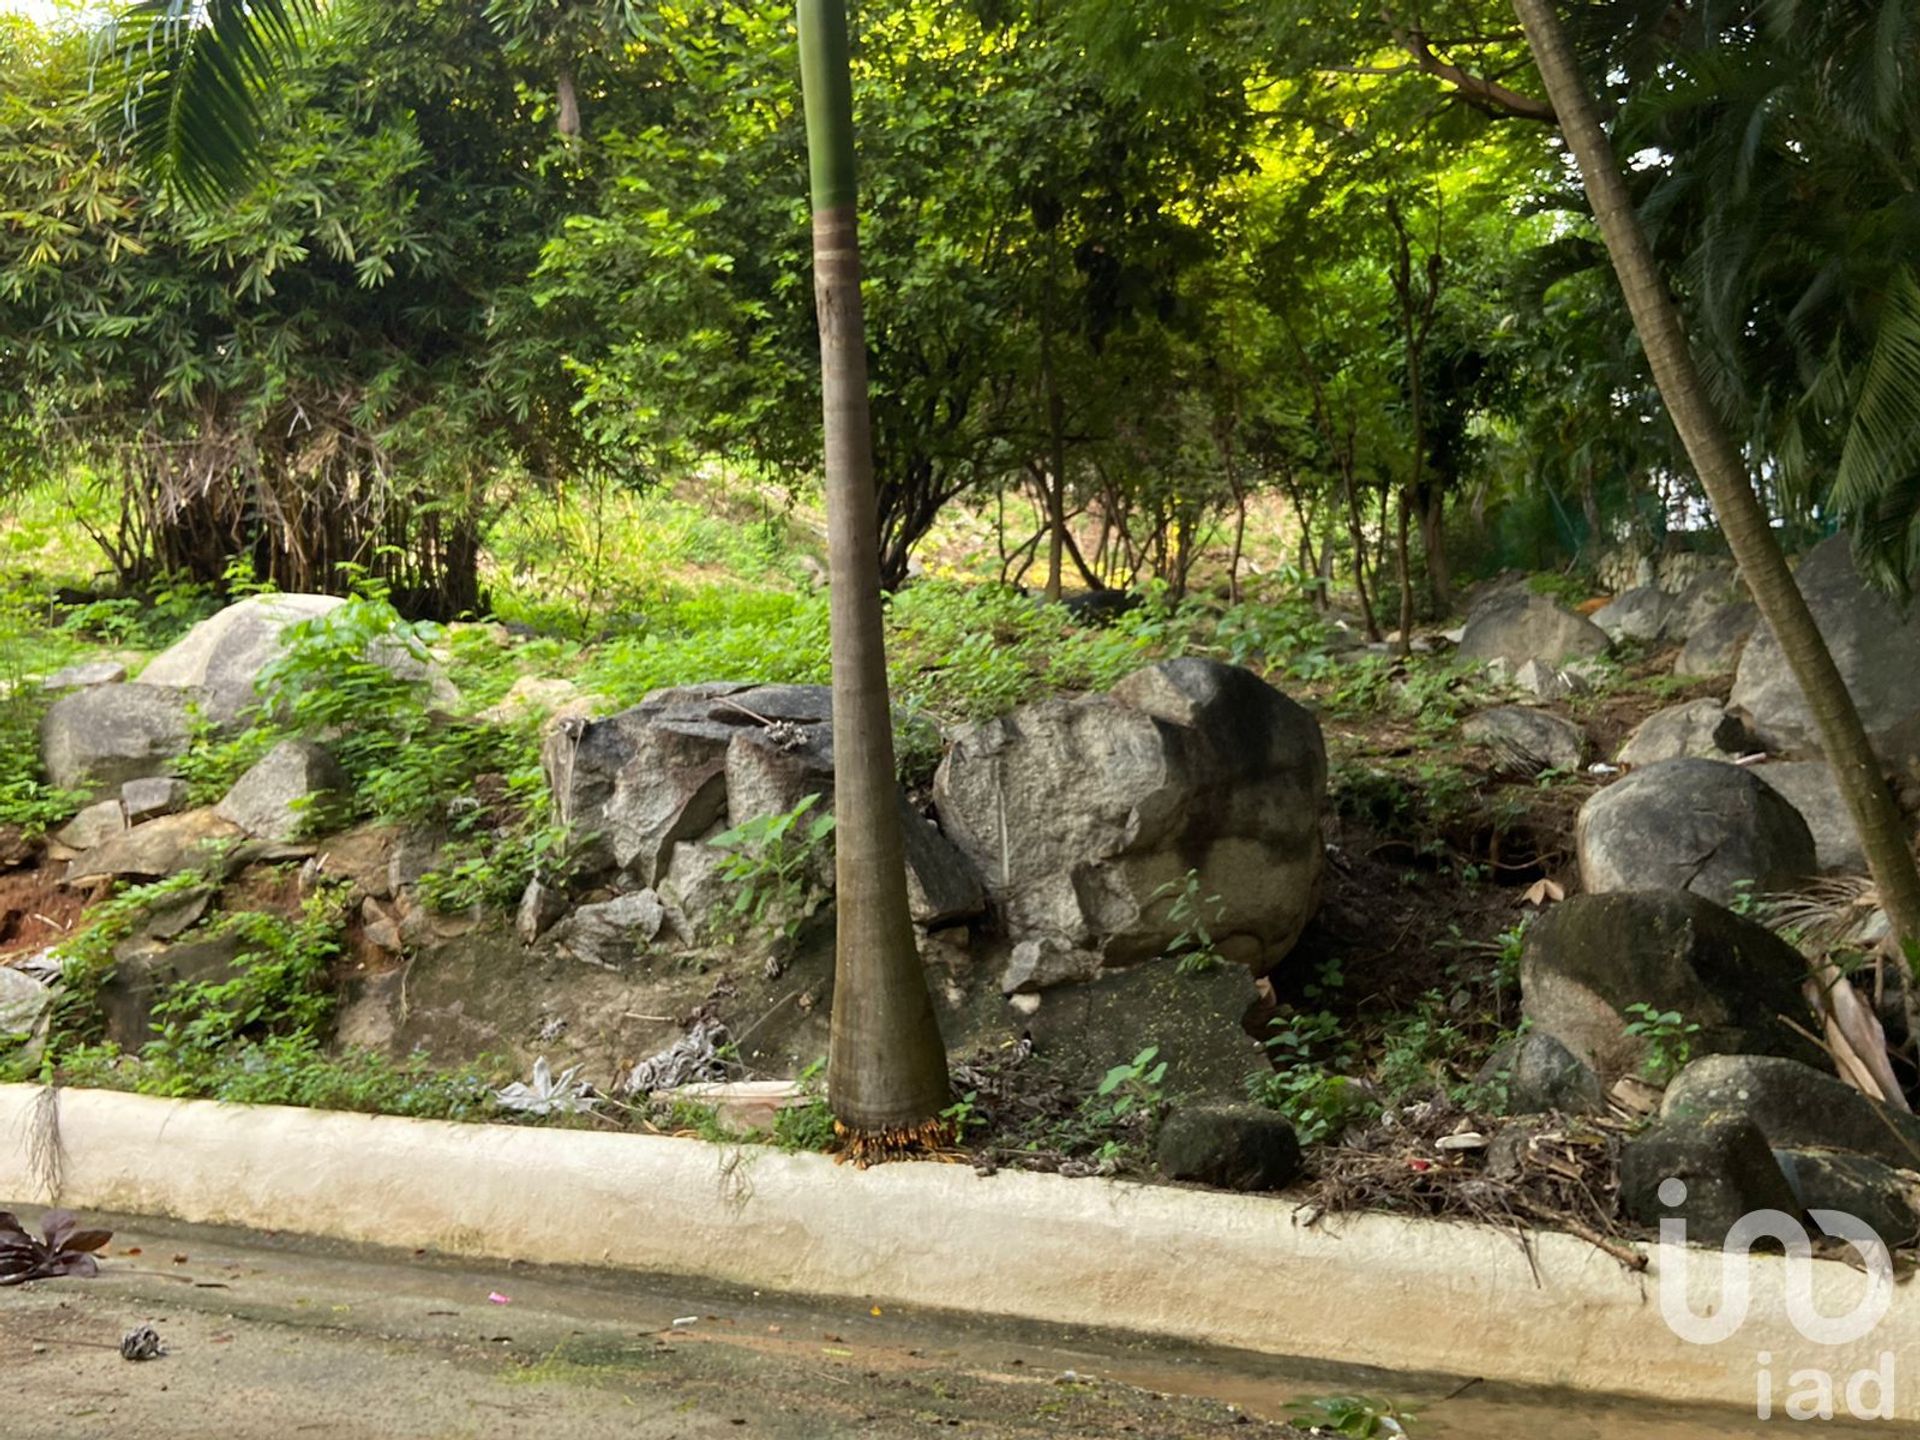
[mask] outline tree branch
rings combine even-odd
[[[1513,117],[1549,124],[1557,124],[1556,111],[1548,101],[1517,91],[1489,77],[1474,74],[1436,54],[1424,30],[1401,24],[1387,8],[1379,13],[1395,39],[1411,56],[1418,70],[1450,83],[1465,103],[1495,118]]]

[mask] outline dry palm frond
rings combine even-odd
[[[906,1160],[931,1160],[943,1163],[958,1163],[967,1157],[956,1148],[953,1126],[944,1119],[937,1118],[916,1126],[890,1128],[874,1131],[853,1130],[836,1120],[834,1127],[836,1143],[833,1153],[837,1163],[851,1163],[861,1170],[880,1164]]]
[[[1795,940],[1804,953],[1824,955],[1843,948],[1872,949],[1890,933],[1873,882],[1865,877],[1825,877],[1794,893],[1768,897],[1765,913],[1768,927]]]

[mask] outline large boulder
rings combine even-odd
[[[111,684],[78,690],[56,701],[44,715],[39,732],[42,760],[51,783],[62,789],[87,792],[99,800],[115,794],[126,781],[167,774],[191,742],[192,724],[187,697],[183,693],[125,684]]]
[[[1516,668],[1536,659],[1551,664],[1602,654],[1610,647],[1609,636],[1589,619],[1566,610],[1547,597],[1524,590],[1500,590],[1476,607],[1468,617],[1459,652],[1463,658],[1483,662],[1501,658]]]
[[[1205,915],[1216,943],[1264,970],[1288,953],[1316,906],[1323,859],[1320,819],[1326,779],[1325,749],[1318,724],[1309,713],[1245,669],[1186,657],[1154,665],[1123,680],[1110,694],[1050,699],[972,728],[957,737],[935,777],[935,804],[943,830],[976,865],[1015,939],[1049,939],[1120,965],[1160,955],[1184,927],[1171,913],[1192,876],[1201,896],[1223,896],[1219,913]]]
[[[330,802],[337,800],[347,780],[332,754],[317,742],[301,739],[283,740],[244,773],[215,807],[215,815],[253,836],[274,841],[291,841],[320,828]]]
[[[1787,1177],[1757,1126],[1735,1111],[1707,1116],[1664,1120],[1628,1141],[1621,1154],[1620,1187],[1622,1209],[1643,1225],[1654,1226],[1669,1218],[1684,1218],[1689,1239],[1698,1244],[1719,1244],[1745,1217],[1766,1209],[1797,1216],[1800,1207]]]
[[[155,819],[113,836],[71,862],[64,881],[71,886],[105,879],[150,880],[162,878],[188,868],[210,869],[233,842],[245,838],[239,827],[217,815],[211,806]]]
[[[1522,1008],[1536,1033],[1551,1036],[1607,1083],[1639,1071],[1648,1053],[1645,1039],[1625,1033],[1632,1005],[1645,1004],[1702,1027],[1689,1041],[1693,1054],[1744,1053],[1782,1055],[1817,1065],[1823,1053],[1781,1018],[1804,1016],[1805,961],[1795,950],[1765,928],[1697,896],[1676,890],[1577,896],[1550,910],[1528,930],[1521,959]]]
[[[1621,764],[1638,767],[1681,758],[1722,759],[1745,752],[1751,737],[1742,721],[1717,700],[1701,699],[1670,707],[1652,715],[1638,726],[1621,748],[1617,758]]]
[[[1748,600],[1746,587],[1733,566],[1726,562],[1706,562],[1684,579],[1676,575],[1663,578],[1663,586],[1672,596],[1662,628],[1661,639],[1676,642],[1688,641],[1714,616],[1727,607],[1737,605]]]
[[[1670,597],[1655,586],[1642,586],[1627,591],[1591,615],[1592,623],[1602,629],[1611,640],[1651,642],[1661,638],[1671,605]]]
[[[1471,716],[1462,728],[1463,738],[1494,751],[1497,766],[1504,771],[1531,777],[1547,770],[1574,771],[1580,767],[1588,744],[1585,730],[1570,721],[1546,711],[1523,706],[1501,706]]]
[[[1780,794],[1743,767],[1707,759],[1680,758],[1643,767],[1597,793],[1581,809],[1576,825],[1576,842],[1583,887],[1591,893],[1651,889],[1683,889],[1721,903],[1733,901],[1743,883],[1761,894],[1793,888],[1818,872],[1815,842],[1805,820]]]
[[[1920,775],[1920,611],[1901,608],[1857,573],[1847,539],[1837,536],[1815,547],[1800,564],[1795,577],[1853,698],[1876,750],[1892,767]],[[1769,750],[1790,754],[1818,754],[1820,737],[1800,687],[1769,627],[1758,627],[1741,657],[1730,702],[1749,713],[1753,727]]]
[[[675,844],[698,839],[728,817],[727,747],[748,727],[783,725],[807,744],[805,724],[754,707],[753,686],[719,683],[676,688],[651,695],[640,704],[606,719],[566,722],[549,737],[543,757],[560,819],[575,836],[577,865],[586,876],[618,870],[642,887],[661,881]]]
[[[1831,767],[1823,760],[1778,761],[1752,767],[1752,773],[1786,799],[1804,819],[1814,837],[1818,867],[1824,873],[1866,874],[1868,867],[1864,849]]]
[[[190,693],[206,719],[223,726],[234,724],[261,700],[255,685],[263,669],[283,653],[288,628],[326,615],[346,603],[341,597],[301,594],[265,594],[246,597],[197,625],[171,647],[154,658],[133,682],[136,686]],[[374,657],[399,676],[428,684],[439,699],[451,698],[451,690],[439,669],[396,641],[375,646]]]
[[[1920,1170],[1920,1117],[1887,1107],[1834,1077],[1787,1058],[1748,1054],[1721,1054],[1695,1060],[1669,1084],[1662,1103],[1662,1119],[1732,1113],[1744,1115],[1759,1128],[1775,1151],[1823,1149],[1860,1153],[1901,1169]]]
[[[658,887],[689,933],[706,933],[704,918],[720,891],[714,876],[724,857],[697,843],[720,830],[787,813],[814,796],[814,814],[827,815],[833,807],[834,769],[830,690],[823,686],[709,684],[666,689],[603,721],[569,720],[550,732],[543,756],[560,815],[577,840],[577,872],[587,880],[616,874],[633,887]],[[902,794],[899,803],[913,917],[921,925],[942,925],[972,918],[985,910],[985,893],[972,864],[931,824],[911,809]],[[823,864],[817,879],[831,886],[831,866]]]
[[[1686,634],[1683,648],[1675,663],[1674,675],[1688,678],[1709,677],[1733,673],[1748,642],[1759,623],[1757,607],[1750,603],[1741,602],[1717,606]]]

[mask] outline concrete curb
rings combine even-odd
[[[1472,1226],[1361,1215],[1310,1227],[1290,1201],[1013,1172],[983,1179],[965,1166],[911,1164],[854,1173],[823,1157],[668,1139],[156,1099],[104,1091],[59,1091],[57,1193],[45,1183],[46,1108],[39,1087],[0,1085],[0,1198],[225,1224],[468,1256],[626,1268],[783,1290],[1131,1330],[1274,1354],[1663,1399],[1754,1405],[1757,1352],[1769,1352],[1778,1376],[1816,1366],[1837,1379],[1880,1366],[1882,1353],[1920,1354],[1920,1297],[1901,1291],[1875,1333],[1849,1346],[1813,1346],[1788,1322],[1788,1261],[1752,1256],[1749,1321],[1731,1341],[1713,1347],[1685,1344],[1662,1321],[1656,1272],[1629,1274],[1613,1258],[1567,1235],[1538,1235],[1531,1261],[1511,1236]],[[1824,1315],[1850,1311],[1865,1280],[1841,1263],[1812,1262],[1812,1298]],[[1696,1253],[1683,1279],[1697,1313],[1715,1308],[1721,1279],[1718,1254]],[[1899,1415],[1920,1415],[1920,1365],[1895,1380]]]

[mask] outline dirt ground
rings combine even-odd
[[[515,1264],[477,1266],[404,1251],[374,1251],[144,1220],[117,1224],[102,1276],[0,1290],[0,1366],[9,1396],[0,1411],[3,1440],[244,1440],[312,1435],[337,1440],[437,1440],[539,1436],[541,1440],[886,1437],[957,1434],[1001,1440],[1040,1436],[1298,1440],[1284,1421],[1302,1399],[1335,1393],[1375,1395],[1416,1411],[1419,1440],[1711,1440],[1768,1433],[1751,1419],[1540,1394],[1446,1377],[1397,1376],[1007,1320],[971,1320],[853,1302],[803,1303],[772,1295],[696,1288],[688,1283]],[[156,1328],[169,1353],[145,1364],[121,1359],[119,1337],[143,1322]],[[555,1224],[590,1223],[590,1217],[557,1214]]]

